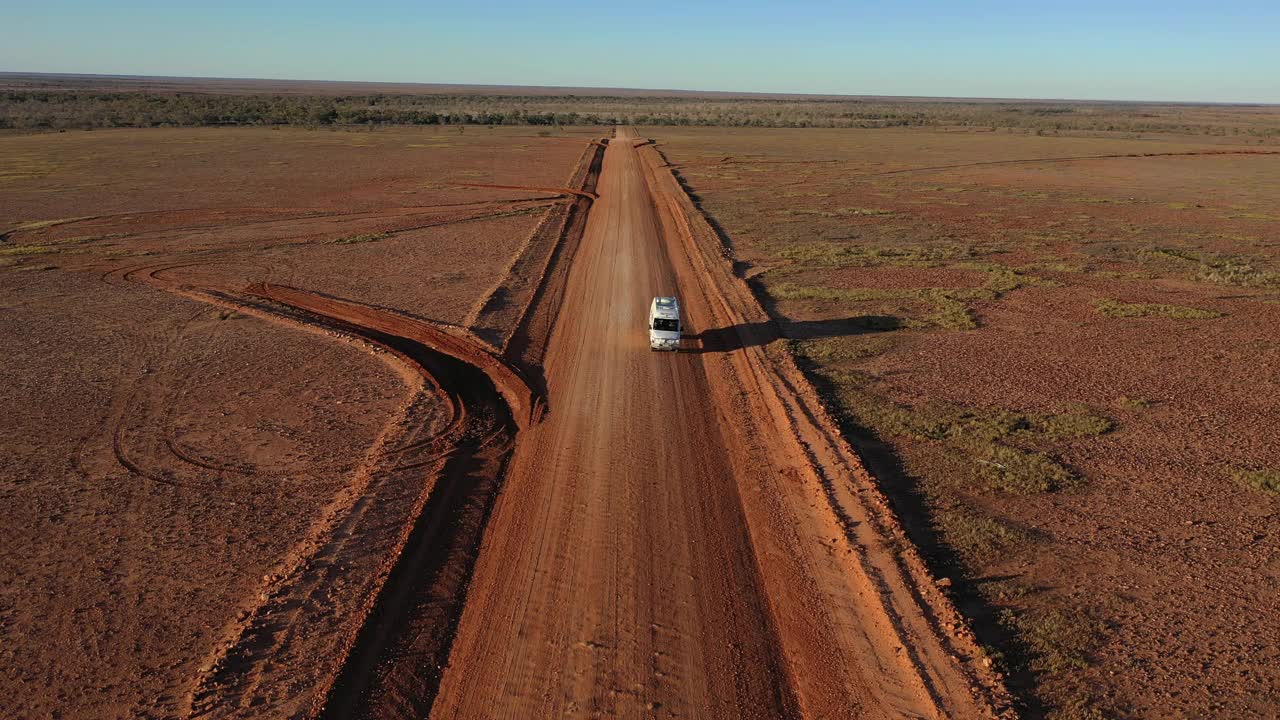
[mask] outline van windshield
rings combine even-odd
[[[652,329],[658,331],[679,332],[679,321],[675,319],[654,318]]]

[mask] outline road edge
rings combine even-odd
[[[940,716],[949,716],[954,708],[947,706],[948,689],[963,685],[975,703],[971,709],[990,717],[1014,717],[1013,704],[1000,673],[983,662],[985,655],[964,618],[933,577],[878,484],[841,432],[789,351],[772,342],[780,337],[775,323],[745,281],[733,272],[733,255],[715,228],[693,201],[655,142],[645,141],[635,143],[643,157],[654,200],[673,241],[682,246],[669,248],[687,257],[698,275],[683,285],[711,284],[722,301],[711,301],[714,325],[734,329],[736,350],[718,355],[739,369],[733,375],[761,392],[752,400],[746,386],[736,389],[743,396],[730,404],[756,404],[756,411],[744,414],[754,418],[762,411],[791,431],[778,440],[796,446],[808,462],[806,486],[820,488],[834,525],[840,527],[859,558],[871,584],[888,585],[878,593],[882,611],[911,656],[909,644],[927,644],[935,648],[925,657],[910,658]],[[839,700],[821,679],[813,678],[793,649],[787,651],[798,693],[806,709],[823,715]],[[782,530],[775,528],[760,533],[766,537],[756,553],[787,552],[766,540]],[[784,603],[792,589],[777,585],[767,595]],[[767,503],[757,488],[744,488],[744,504],[750,496]],[[748,515],[764,513],[764,508],[744,508]],[[776,516],[759,518],[766,524],[779,521]],[[759,458],[762,447],[747,448]],[[794,626],[795,617],[778,618]],[[775,615],[787,614],[783,608],[774,607]],[[857,531],[859,522],[872,526]]]

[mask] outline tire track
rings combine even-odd
[[[558,204],[549,211],[514,258],[503,277],[473,309],[465,324],[493,346],[505,351],[514,335],[526,328],[526,318],[544,294],[548,276],[554,274],[558,266],[569,264],[567,258],[562,264],[561,257],[570,258],[580,236],[595,193],[607,140],[597,140],[588,144],[569,179],[568,186],[582,191],[587,194],[575,197],[570,202]],[[537,362],[525,362],[526,366],[536,366]]]
[[[570,187],[561,188],[515,185],[472,183],[456,183],[460,187],[495,189],[523,190],[553,193],[564,195],[574,195],[592,200],[598,199],[598,195],[592,191]]]
[[[424,322],[381,310],[290,288],[262,285],[249,288],[250,294],[322,317],[409,358],[431,377],[456,407],[466,411],[443,442],[429,446],[449,448],[440,455],[436,478],[396,556],[396,560],[351,645],[336,681],[328,690],[322,715],[329,717],[412,715],[429,709],[451,642],[483,531],[519,429],[534,419],[538,402],[515,371],[475,344]],[[398,470],[422,468],[436,461],[432,457],[413,464],[399,463]]]
[[[270,215],[251,219],[241,218],[233,227],[254,227],[327,219],[343,222],[366,220],[383,220],[389,217],[403,217],[458,212],[460,208],[480,206],[513,206],[528,203],[547,203],[564,193],[559,189],[551,188],[542,191],[555,194],[508,199],[486,200],[413,206],[401,206],[376,210],[347,212],[326,210],[319,208],[268,208],[255,207],[212,209],[204,208],[187,208],[113,213],[47,222],[34,228],[18,226],[0,233],[0,242],[7,242],[12,235],[38,233],[55,227],[85,223],[104,224],[117,219],[131,219],[144,216],[163,215],[205,214],[221,216],[219,222],[184,225],[130,233],[131,238],[206,230],[225,230],[229,225],[222,219],[230,215]]]

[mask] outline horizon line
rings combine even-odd
[[[545,85],[372,80],[351,80],[187,75],[156,75],[125,73],[60,72],[0,70],[0,76],[116,79],[135,80],[220,81],[295,83],[317,83],[333,85],[360,85],[413,86],[427,88],[454,88],[458,89],[588,91],[599,94],[611,91],[624,91],[638,97],[715,96],[825,100],[829,99],[964,102],[1097,103],[1116,104],[1207,106],[1280,107],[1280,102],[1134,99],[974,96],[869,94],[752,91],[606,86]],[[635,95],[637,93],[665,93],[669,94]]]

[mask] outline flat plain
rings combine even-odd
[[[0,341],[8,412],[0,419],[10,469],[0,484],[6,541],[0,549],[0,712],[33,717],[1055,717],[1272,717],[1280,703],[1280,603],[1280,447],[1274,440],[1280,367],[1280,114],[1272,108],[714,97],[532,96],[330,97],[318,87],[225,87],[89,85],[100,97],[44,79],[10,88],[12,116],[53,127],[124,123],[157,92],[158,124],[179,124],[189,102],[280,111],[296,101],[371,117],[392,107],[432,124],[287,127],[157,127],[0,133]],[[686,353],[651,354],[643,337],[644,304],[655,294],[678,294],[686,307]],[[579,127],[560,120],[591,116],[668,125]],[[840,124],[832,128],[687,127],[726,123]]]

